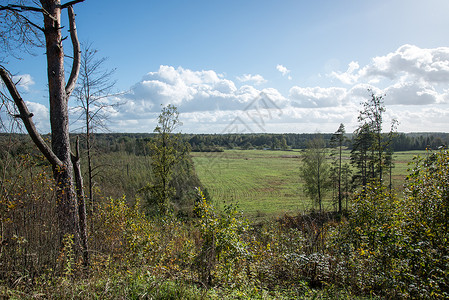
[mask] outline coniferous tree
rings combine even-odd
[[[338,212],[341,213],[342,211],[342,182],[341,184],[342,178],[342,153],[343,147],[345,140],[345,128],[344,124],[340,124],[338,129],[332,136],[330,141],[332,149],[331,155],[334,159],[333,158],[332,173],[334,174],[335,184],[337,192]]]
[[[371,98],[361,104],[363,108],[358,116],[359,126],[356,130],[353,142],[353,148],[351,154],[351,162],[358,170],[353,180],[365,187],[368,182],[372,180],[377,180],[382,183],[385,167],[388,162],[387,154],[391,144],[393,135],[396,129],[397,124],[397,120],[392,119],[390,131],[387,135],[382,134],[383,118],[383,113],[386,111],[384,103],[384,95],[379,96],[375,95],[373,91],[368,90]]]
[[[370,177],[369,166],[371,165],[372,157],[370,149],[372,144],[372,136],[369,130],[369,126],[365,124],[358,128],[355,132],[352,144],[351,157],[351,164],[356,168],[356,172],[353,178],[353,184],[365,187]]]

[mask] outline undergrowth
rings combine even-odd
[[[71,248],[73,237],[67,235],[64,249],[59,250],[53,245],[57,228],[53,227],[54,199],[51,178],[46,166],[38,166],[39,158],[25,157],[15,163],[16,168],[7,175],[16,181],[2,181],[1,199],[0,292],[1,297],[16,299],[298,299],[374,299],[379,298],[428,299],[449,298],[449,154],[443,150],[422,159],[417,158],[411,167],[403,197],[398,197],[381,184],[373,182],[354,196],[352,208],[344,215],[308,213],[296,216],[285,216],[276,221],[251,225],[239,212],[237,206],[231,205],[219,212],[201,190],[197,190],[191,219],[172,216],[146,216],[138,200],[131,205],[126,198],[104,198],[96,204],[95,210],[89,217],[90,267],[85,271],[76,252]]]

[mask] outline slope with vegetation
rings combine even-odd
[[[191,190],[191,211],[148,216],[145,207],[145,197],[132,195],[150,181],[153,175],[147,174],[151,167],[150,158],[115,153],[115,162],[122,161],[122,167],[103,166],[106,178],[97,181],[95,204],[88,203],[88,240],[91,251],[90,267],[85,270],[68,237],[65,248],[59,250],[54,223],[55,198],[53,190],[53,181],[48,164],[35,152],[24,143],[5,143],[2,152],[1,229],[1,292],[4,296],[19,298],[72,298],[87,299],[96,298],[215,299],[280,299],[324,297],[331,298],[353,298],[367,296],[384,298],[446,298],[448,294],[448,233],[449,195],[447,190],[449,174],[449,153],[445,150],[429,152],[422,158],[416,158],[410,166],[403,195],[397,196],[378,181],[369,182],[364,190],[354,195],[351,208],[340,217],[331,212],[303,214],[282,217],[276,221],[259,222],[253,225],[241,214],[232,202],[218,210],[208,195],[190,185],[183,186],[180,190]],[[120,189],[131,194],[126,197],[120,196]],[[147,166],[140,163],[142,158],[148,161]],[[138,188],[133,187],[138,181],[142,185]],[[260,151],[264,156],[271,151]]]
[[[394,134],[395,121],[389,134],[382,133],[383,96],[372,95],[359,114],[360,126],[352,136],[339,129],[340,135],[352,138],[353,143],[340,139],[337,158],[328,166],[325,149],[337,134],[324,134],[323,142],[312,144],[305,152],[301,173],[306,185],[302,190],[319,206],[320,210],[251,224],[232,201],[216,207],[220,199],[214,199],[197,177],[189,150],[220,154],[225,149],[267,149],[281,151],[306,148],[311,135],[295,134],[180,135],[174,132],[179,123],[177,109],[172,106],[163,107],[154,134],[121,135],[95,135],[91,124],[104,106],[98,100],[110,95],[109,71],[97,78],[92,72],[102,61],[89,66],[89,55],[82,56],[76,28],[74,6],[84,1],[42,0],[38,1],[15,1],[1,6],[0,46],[1,108],[24,126],[30,138],[15,134],[2,134],[0,152],[0,297],[17,299],[251,299],[333,298],[449,298],[449,183],[449,154],[445,147],[413,162],[401,197],[395,194],[392,183],[393,150],[434,148],[448,143],[448,134],[414,135]],[[11,71],[5,68],[10,58],[20,58],[18,51],[35,46],[45,46],[51,131],[47,138],[37,131],[33,118],[13,79]],[[68,102],[74,91],[83,104],[86,127],[84,143],[69,134]],[[265,182],[252,184],[253,179],[247,171],[239,180],[254,200],[267,203],[276,195]],[[326,210],[323,205],[324,195],[330,188],[337,212]],[[352,168],[342,165],[343,146],[351,150]],[[89,194],[85,197],[83,181],[86,151]],[[68,56],[62,49],[66,40],[71,42],[72,55]],[[258,199],[250,194],[258,189],[271,197]],[[292,185],[279,188],[279,195],[293,193]],[[15,122],[0,120],[1,131],[9,123],[16,133]],[[70,39],[63,37],[64,21],[68,24]],[[65,80],[65,65],[71,64],[70,76]],[[352,204],[343,211],[343,198]],[[258,165],[259,169],[269,173],[268,165]],[[348,179],[353,170],[356,175],[349,186]],[[68,15],[61,20],[61,14],[66,11]],[[270,180],[280,180],[275,175]]]

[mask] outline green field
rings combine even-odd
[[[259,218],[272,217],[287,213],[295,213],[313,208],[312,203],[302,192],[302,183],[299,177],[299,167],[301,163],[301,150],[287,151],[241,150],[227,150],[223,152],[196,152],[192,153],[196,171],[200,179],[218,206],[222,207],[225,203],[237,202],[241,210],[250,218]],[[415,155],[425,155],[424,151],[396,152],[394,156],[395,166],[392,174],[394,187],[400,192],[404,179],[407,174],[408,164]],[[324,202],[325,209],[334,209],[330,193]],[[349,161],[349,151],[345,151],[344,159]]]

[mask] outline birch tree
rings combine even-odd
[[[183,160],[190,151],[189,145],[183,141],[181,135],[174,132],[182,124],[178,118],[179,114],[176,107],[171,105],[162,108],[161,113],[158,118],[158,124],[154,130],[156,134],[154,138],[149,143],[150,154],[153,177],[153,181],[145,188],[151,193],[151,204],[156,205],[157,209],[160,213],[165,214],[170,211],[170,204],[174,196],[175,190],[171,183],[175,166]]]
[[[304,182],[304,193],[313,200],[319,207],[320,213],[322,210],[322,203],[325,196],[331,187],[330,174],[330,167],[326,160],[326,152],[324,146],[323,138],[319,137],[308,142],[308,147],[305,152],[302,159],[303,163],[302,167],[300,169],[300,175]]]

